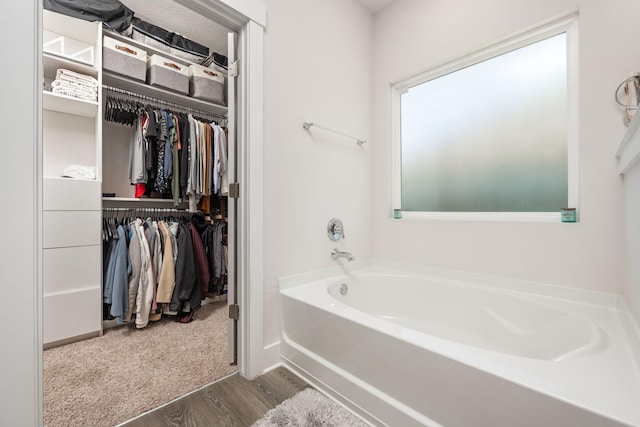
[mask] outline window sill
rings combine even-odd
[[[419,220],[440,220],[463,221],[484,221],[507,222],[527,222],[550,223],[562,223],[560,212],[418,212],[402,211],[402,219]],[[570,221],[565,224],[572,224]]]

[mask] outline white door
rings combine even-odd
[[[228,67],[227,90],[228,118],[228,175],[230,184],[228,202],[228,238],[227,242],[228,256],[228,288],[227,293],[229,310],[228,331],[228,359],[230,364],[237,364],[237,316],[238,312],[237,297],[237,273],[238,269],[236,253],[237,231],[237,166],[236,161],[237,157],[236,136],[236,78],[237,74],[236,59],[236,33],[228,33]]]

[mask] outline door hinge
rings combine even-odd
[[[239,305],[235,304],[231,304],[230,306],[229,304],[229,319],[235,320],[239,320]]]
[[[232,61],[228,68],[229,75],[232,77],[237,77],[239,72],[238,69],[238,62],[239,61],[236,60]]]
[[[229,186],[228,196],[235,199],[239,198],[239,183],[230,183]]]

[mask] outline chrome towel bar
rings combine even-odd
[[[312,126],[314,126],[320,129],[336,134],[346,138],[355,140],[356,142],[359,146],[367,142],[366,141],[366,140],[354,137],[343,133],[324,126],[311,122],[303,122],[302,126],[305,130],[309,130]]]

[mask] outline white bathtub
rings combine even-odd
[[[280,279],[282,341],[280,347],[284,364],[336,398],[375,425],[404,426],[430,425],[477,427],[603,426],[640,425],[640,378],[637,331],[618,307],[618,297],[611,295],[413,266],[378,262],[374,265],[364,262],[347,272],[338,268]]]

